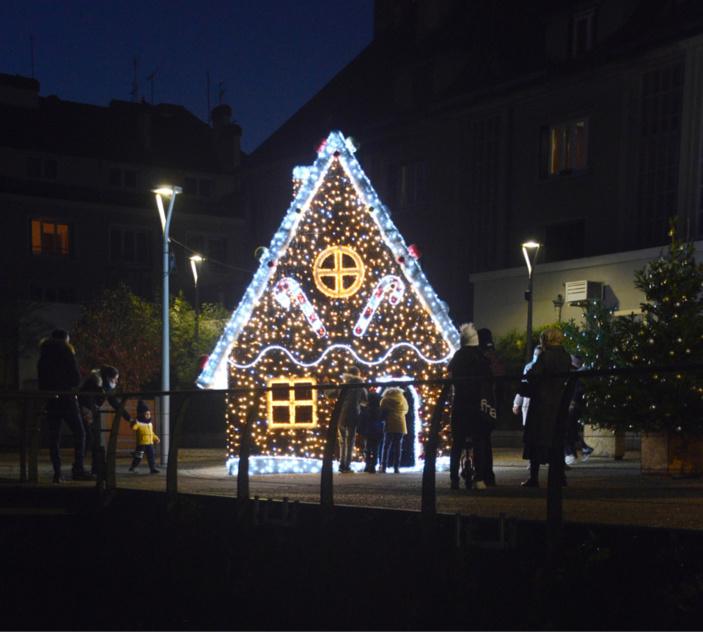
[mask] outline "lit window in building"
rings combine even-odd
[[[266,385],[273,388],[267,392],[267,417],[270,428],[310,428],[317,426],[317,410],[316,391],[313,387],[316,383],[315,379],[310,377],[302,378],[283,378],[271,378]]]
[[[31,239],[32,253],[35,255],[44,255],[69,256],[69,229],[68,225],[44,220],[34,219],[31,225]]]
[[[588,142],[588,123],[585,118],[553,126],[548,128],[546,147],[546,169],[547,175],[564,175],[584,170],[587,166]]]

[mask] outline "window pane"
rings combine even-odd
[[[289,423],[290,421],[289,406],[273,406],[273,423]]]
[[[272,399],[275,401],[289,401],[289,391],[287,385],[274,385],[272,389]]]
[[[32,252],[35,254],[41,254],[41,222],[38,220],[32,220],[31,232],[32,232],[31,240]]]
[[[313,392],[310,384],[306,383],[300,383],[295,385],[294,392],[294,396],[296,401],[308,401],[312,400]]]
[[[296,406],[295,411],[295,423],[311,423],[313,420],[313,410],[312,406],[306,405],[304,406]]]
[[[58,224],[56,227],[57,241],[59,250],[59,254],[66,255],[69,253],[69,244],[68,225]]]

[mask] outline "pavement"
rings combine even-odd
[[[703,478],[678,478],[640,474],[639,452],[628,452],[623,460],[595,457],[577,464],[567,473],[568,483],[563,495],[563,515],[566,522],[643,526],[682,529],[703,530]],[[497,517],[502,514],[512,518],[541,521],[546,517],[546,468],[541,472],[541,489],[526,489],[519,486],[527,476],[526,465],[518,449],[494,449],[494,461],[498,487],[480,491],[450,490],[448,472],[437,472],[437,510],[441,513]],[[334,474],[334,503],[342,505],[420,511],[422,471],[402,470],[399,474],[364,473]],[[224,451],[216,449],[184,449],[179,454],[178,492],[231,497],[236,496],[236,477],[227,475]],[[267,474],[250,476],[250,495],[265,499],[299,501],[305,503],[320,503],[320,474]],[[165,471],[152,475],[144,462],[135,474],[128,471],[131,458],[124,456],[117,459],[117,487],[164,492],[166,487]],[[0,454],[0,487],[15,486],[19,478],[19,465],[16,453]],[[51,486],[52,471],[46,451],[40,453],[39,486]],[[66,481],[65,486],[92,486],[90,482]],[[62,452],[64,463],[71,463],[70,449]]]

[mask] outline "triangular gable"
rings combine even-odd
[[[410,253],[402,236],[391,219],[388,209],[380,200],[354,155],[354,148],[339,131],[332,131],[319,149],[317,158],[310,168],[296,168],[296,176],[302,180],[300,187],[283,220],[268,248],[268,255],[261,258],[259,267],[238,306],[233,313],[224,331],[197,381],[197,385],[202,388],[227,388],[227,361],[234,343],[251,316],[254,308],[260,299],[275,268],[268,264],[269,259],[277,260],[282,256],[295,233],[302,216],[317,192],[336,155],[343,169],[364,203],[375,210],[372,215],[387,246],[396,258],[403,257],[407,264],[401,267],[407,282],[425,308],[452,351],[459,347],[459,334],[449,317],[447,310],[430,285],[418,263]]]

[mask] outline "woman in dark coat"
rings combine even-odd
[[[571,368],[571,357],[562,345],[563,336],[558,329],[547,329],[540,335],[540,343],[543,350],[526,375],[527,392],[522,394],[531,396],[525,425],[523,438],[524,446],[523,458],[530,461],[530,477],[521,484],[526,487],[539,487],[539,474],[540,464],[547,464],[556,438],[555,429],[560,417],[566,414],[565,402],[567,377],[548,378],[551,374],[567,374]]]

